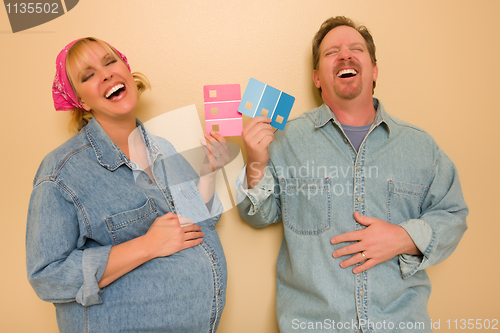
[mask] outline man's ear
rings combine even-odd
[[[318,89],[322,87],[321,86],[320,80],[318,74],[316,70],[313,70],[313,80],[315,85]]]

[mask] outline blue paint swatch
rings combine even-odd
[[[283,130],[286,124],[295,100],[294,97],[253,78],[250,78],[237,111],[250,117],[265,116],[272,120],[270,124],[277,129]]]

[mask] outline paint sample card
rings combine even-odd
[[[295,99],[294,97],[253,78],[250,78],[238,108],[238,111],[248,116],[253,117],[264,116],[270,118],[272,126],[278,129],[283,130],[290,114]]]
[[[229,84],[225,85],[208,85],[204,86],[204,97],[205,119],[206,132],[215,131],[224,136],[240,136],[243,128],[242,115],[237,111],[241,100],[241,92],[239,84]]]

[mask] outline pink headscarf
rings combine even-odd
[[[68,111],[77,108],[86,111],[81,104],[72,88],[67,75],[66,68],[66,60],[67,54],[70,49],[75,43],[84,38],[80,38],[73,41],[66,46],[58,55],[56,59],[56,72],[52,88],[52,94],[54,102],[54,106],[57,111]],[[108,43],[106,42],[119,56],[123,62],[127,65],[128,70],[131,71],[126,57],[116,49]]]

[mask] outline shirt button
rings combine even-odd
[[[174,202],[172,201],[170,201],[172,207],[175,207]]]
[[[365,295],[365,291],[363,290],[362,289],[359,293],[360,296],[364,296]]]
[[[348,139],[346,138],[344,138],[344,142],[347,143],[348,141]]]
[[[360,171],[361,167],[358,165],[356,168],[357,171]]]
[[[358,196],[357,199],[358,202],[361,202],[362,201],[362,197],[360,196]]]

